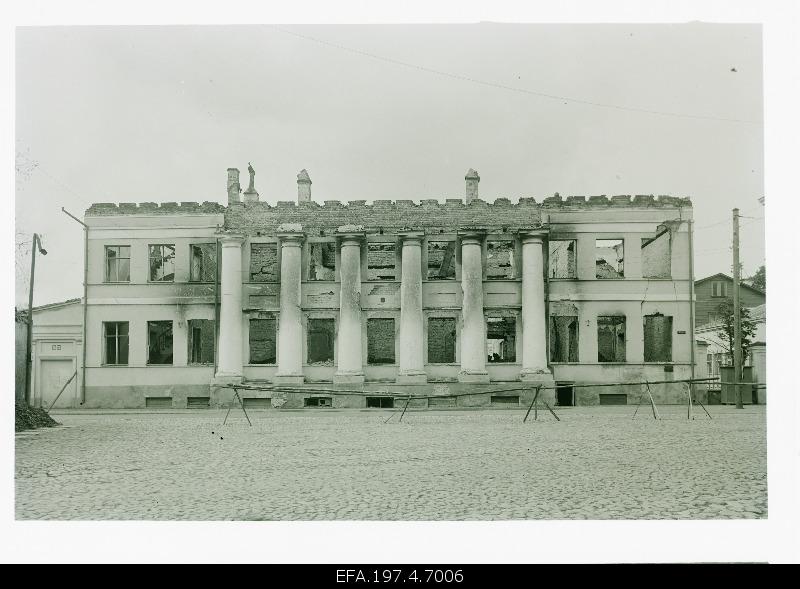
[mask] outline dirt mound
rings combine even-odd
[[[15,430],[16,432],[43,427],[51,427],[61,425],[49,416],[49,415],[43,408],[32,408],[22,404],[16,404],[15,409]]]

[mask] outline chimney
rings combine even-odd
[[[227,183],[228,205],[240,202],[239,194],[240,192],[240,186],[239,179],[240,171],[236,168],[227,168],[228,178]]]
[[[243,201],[247,203],[258,202],[259,198],[259,193],[255,189],[254,185],[255,171],[250,163],[248,163],[249,181],[249,185],[247,189],[243,194]]]
[[[469,204],[470,202],[479,198],[479,192],[478,187],[480,180],[478,173],[474,170],[471,167],[465,177],[466,183],[466,203]]]
[[[304,169],[297,174],[298,196],[298,203],[303,202],[311,202],[311,186],[312,182],[306,170]]]

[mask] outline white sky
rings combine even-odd
[[[731,209],[738,206],[747,217],[763,217],[762,55],[760,26],[739,24],[621,25],[436,25],[286,26],[282,28],[327,44],[289,34],[270,26],[19,28],[16,41],[16,151],[23,171],[16,176],[16,231],[23,244],[17,257],[17,303],[26,302],[30,233],[40,232],[49,255],[37,259],[35,305],[82,295],[82,230],[59,210],[63,206],[79,217],[92,202],[225,201],[226,167],[240,167],[245,185],[247,161],[252,162],[262,201],[296,200],[296,172],[308,168],[314,200],[463,198],[464,175],[471,166],[481,173],[481,198],[564,195],[667,194],[692,197],[696,219],[695,276],[731,271]],[[742,218],[741,255],[746,277],[764,261],[764,220]],[[399,65],[392,60],[514,89],[500,88]],[[588,105],[574,100],[688,115],[683,117]],[[563,100],[536,96],[530,92],[567,97]]]

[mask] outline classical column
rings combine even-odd
[[[277,358],[278,368],[273,382],[284,384],[301,384],[304,380],[302,369],[302,338],[303,332],[301,306],[301,248],[304,235],[298,226],[297,232],[278,232],[281,250],[280,289],[280,309],[278,333]]]
[[[521,380],[530,381],[552,381],[552,376],[547,364],[546,349],[546,330],[544,276],[542,235],[535,233],[522,234],[522,359]]]
[[[241,235],[229,234],[220,235],[221,247],[221,284],[220,289],[221,301],[218,350],[218,365],[215,377],[216,382],[232,383],[241,382],[243,376],[242,295],[242,244],[245,238]]]
[[[399,361],[397,383],[425,383],[427,380],[424,368],[422,294],[421,249],[424,234],[420,232],[402,232],[400,236],[402,243],[401,284],[400,293],[401,305],[399,339]]]
[[[334,382],[359,383],[364,381],[362,356],[361,295],[361,245],[364,235],[360,232],[339,234],[341,247],[340,252],[340,308],[337,347],[338,364]]]
[[[461,233],[461,268],[463,299],[462,310],[461,346],[460,350],[461,362],[461,370],[459,374],[459,382],[489,382],[489,377],[486,368],[487,349],[486,344],[486,333],[483,303],[482,231]]]

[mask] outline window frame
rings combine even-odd
[[[594,247],[594,257],[595,263],[594,280],[623,280],[626,278],[625,267],[625,259],[626,255],[625,252],[627,248],[626,239],[623,237],[609,237],[597,238],[596,236]],[[622,248],[622,259],[617,261],[617,262],[622,264],[622,271],[614,270],[621,275],[612,277],[601,277],[597,276],[597,268],[596,268],[598,257],[598,248],[599,250],[598,242],[602,241],[608,242],[617,241],[621,242]]]
[[[458,281],[458,260],[459,254],[458,249],[458,240],[454,237],[445,237],[431,236],[433,237],[425,240],[424,263],[424,270],[423,281],[441,282],[454,281]],[[430,277],[429,273],[430,269],[430,243],[451,243],[453,246],[453,256],[452,260],[453,268],[452,277]]]
[[[174,338],[175,334],[174,327],[174,320],[155,320],[151,321],[147,320],[147,348],[146,366],[175,366],[175,360],[174,353],[175,351]],[[155,363],[151,362],[150,353],[151,348],[150,344],[151,330],[150,325],[157,323],[169,324],[170,328],[172,357],[171,362],[167,363]]]
[[[259,366],[277,366],[278,348],[278,322],[277,317],[252,317],[248,319],[248,365]],[[252,329],[253,321],[269,321],[273,322],[275,331],[275,336],[274,340],[275,344],[275,358],[273,362],[257,362],[253,360],[252,339],[253,330]]]
[[[250,242],[250,246],[248,254],[247,282],[258,284],[272,284],[280,282],[280,256],[281,252],[279,243],[274,241],[259,241],[255,242]],[[275,248],[274,273],[273,271],[274,279],[270,280],[255,280],[253,269],[253,250],[261,247],[266,248]]]
[[[216,357],[216,331],[215,320],[213,319],[196,318],[194,319],[187,320],[188,344],[187,365],[192,366],[206,366],[213,365]],[[213,340],[212,360],[209,362],[199,362],[193,361],[194,345],[194,329],[203,329],[201,328],[194,328],[192,323],[198,321],[206,321],[210,323],[215,337],[211,339]]]
[[[118,245],[104,245],[104,283],[130,283],[131,273],[130,263],[131,257],[131,245],[120,244]],[[110,280],[109,263],[108,251],[113,248],[127,248],[128,252],[127,257],[123,257],[118,254],[114,261],[118,263],[116,265],[117,277],[119,274],[118,262],[121,260],[128,259],[128,275],[127,280]]]
[[[148,283],[175,283],[176,252],[176,247],[174,243],[170,244],[166,243],[156,243],[152,244],[148,244]],[[172,265],[172,277],[170,280],[162,279],[153,279],[152,261],[154,257],[152,253],[155,247],[161,248],[168,247],[172,248],[172,252],[173,256],[171,261]],[[162,269],[164,262],[163,248],[161,251]]]
[[[598,315],[596,321],[597,343],[597,363],[602,364],[621,364],[628,363],[627,344],[628,340],[627,319],[627,315]],[[616,359],[617,354],[615,352],[615,358],[612,360],[600,360],[600,331],[601,319],[615,319],[620,319],[622,320],[615,323],[624,325],[624,330],[623,359],[621,360]],[[616,328],[615,330],[615,342],[618,335]],[[614,351],[617,352],[617,344],[615,343]]]
[[[103,344],[101,362],[101,366],[129,366],[130,362],[130,321],[103,321],[102,326]],[[118,361],[120,354],[120,338],[125,338],[127,347],[126,355],[128,360],[126,363],[117,362],[112,363],[108,361],[108,337],[112,337],[116,340],[115,345],[115,354]],[[126,335],[119,335],[119,325],[126,324],[128,332]],[[114,325],[116,333],[112,336],[108,336],[108,326]]]
[[[398,323],[395,317],[367,317],[365,322],[366,342],[367,351],[366,354],[366,364],[369,366],[390,366],[397,365],[397,327]],[[392,360],[385,362],[371,362],[369,353],[370,347],[370,335],[369,324],[376,321],[392,321],[392,331],[393,335],[392,342]]]
[[[459,336],[458,317],[449,315],[429,315],[426,317],[425,332],[425,363],[433,365],[441,365],[445,366],[459,363],[459,353],[458,346]],[[444,362],[435,362],[430,360],[430,324],[432,320],[445,320],[452,321],[454,330],[453,353],[453,360]]]
[[[219,259],[216,242],[201,242],[199,243],[193,243],[189,244],[189,282],[197,284],[198,283],[216,283],[218,275],[218,267]],[[202,264],[204,259],[201,254],[200,278],[195,278],[193,274],[194,272],[194,248],[201,246],[213,246],[214,262],[214,278],[211,280],[203,280],[202,275],[204,274]]]
[[[503,315],[489,312],[485,314],[485,333],[486,361],[487,365],[500,365],[519,364],[520,362],[518,351],[518,339],[517,335],[518,331],[519,323],[516,315]],[[510,320],[513,324],[513,343],[514,359],[508,360],[490,361],[488,358],[488,345],[490,339],[496,340],[498,338],[489,338],[489,328],[490,320],[496,320],[499,319],[504,323]],[[499,321],[491,321],[496,323]]]
[[[573,237],[574,238],[558,238],[548,239],[548,255],[547,262],[548,266],[547,270],[548,280],[576,280],[578,277],[578,248],[579,246],[578,239]],[[552,276],[552,268],[550,261],[552,254],[550,250],[550,244],[556,242],[573,242],[573,254],[574,258],[573,271],[571,276],[562,277],[560,276]]]

